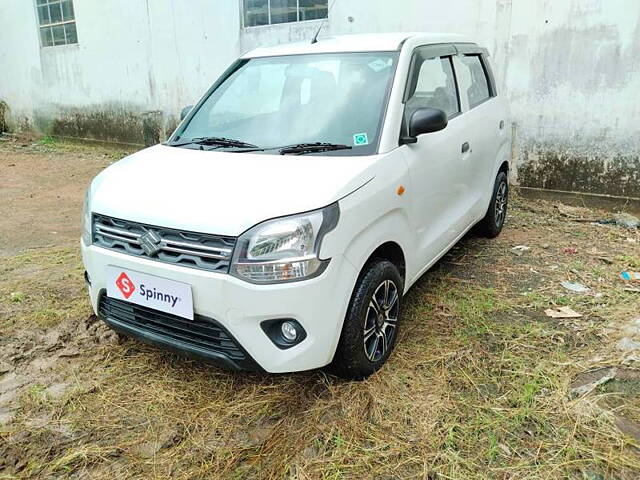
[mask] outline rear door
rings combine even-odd
[[[468,224],[473,223],[484,216],[487,207],[486,200],[493,187],[495,166],[501,143],[501,138],[507,135],[507,127],[505,113],[496,97],[497,93],[487,58],[485,50],[473,45],[456,45],[458,55],[453,59],[463,111],[462,116],[467,127],[465,143],[466,156],[462,173],[471,190],[467,193],[469,200]]]
[[[468,190],[468,177],[463,174],[465,159],[460,147],[467,139],[467,124],[462,115],[453,66],[453,58],[457,50],[451,45],[432,45],[418,48],[414,51],[404,98],[405,108],[403,120],[402,135],[406,135],[410,118],[418,108],[429,107],[441,109],[447,114],[450,123],[444,130],[419,136],[416,143],[403,145],[408,163],[411,180],[412,216],[411,220],[416,237],[416,257],[420,266],[426,267],[448,247],[464,229],[469,207]]]

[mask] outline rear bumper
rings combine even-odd
[[[88,286],[93,310],[113,328],[152,344],[232,368],[280,373],[307,370],[324,366],[332,360],[340,335],[349,300],[357,278],[357,270],[341,256],[334,256],[326,270],[320,276],[306,281],[275,285],[256,285],[245,282],[227,274],[194,269],[116,252],[96,246],[87,246],[81,242],[82,257],[89,279]],[[114,266],[189,284],[191,287],[196,317],[218,323],[247,355],[247,362],[210,352],[174,339],[168,339],[157,333],[101,315],[99,310],[101,296],[107,287],[107,266]],[[278,348],[269,338],[260,325],[263,321],[283,318],[294,319],[305,329],[307,336],[300,344],[285,350]]]

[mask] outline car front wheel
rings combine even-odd
[[[359,278],[351,298],[338,347],[332,365],[332,370],[341,377],[351,379],[364,379],[379,369],[389,357],[394,347],[399,331],[399,318],[402,304],[403,282],[397,267],[387,260],[374,260],[367,265]]]

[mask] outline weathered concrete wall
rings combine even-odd
[[[0,4],[0,100],[5,100],[10,108],[9,120],[14,129],[32,128],[46,133],[138,143],[174,128],[181,106],[195,102],[225,68],[237,57],[240,31],[240,15],[237,0],[191,0],[187,2],[175,0],[112,0],[105,2],[74,0],[79,44],[40,49],[34,0],[3,0]]]
[[[471,35],[491,50],[500,87],[509,96],[516,125],[516,181],[530,186],[640,197],[640,136],[638,132],[640,120],[640,0],[396,0],[337,0],[325,30],[326,34],[395,31],[428,31],[455,32]],[[320,22],[311,22],[241,29],[239,0],[113,0],[106,2],[75,0],[79,45],[40,49],[32,0],[2,0],[0,7],[0,99],[8,102],[8,119],[14,128],[34,128],[51,133],[142,143],[164,137],[176,123],[180,107],[194,102],[237,55],[254,47],[311,38]]]
[[[570,1],[515,2],[505,68],[507,88],[510,94],[513,114],[518,123],[519,182],[529,186],[640,197],[640,103],[637,96],[640,91],[640,3],[636,0],[574,0]]]

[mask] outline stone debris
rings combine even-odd
[[[564,307],[560,307],[556,309],[549,309],[545,310],[545,314],[550,317],[560,319],[575,318],[579,318],[583,316],[569,307]]]
[[[640,228],[640,219],[630,214],[626,213],[621,213],[614,215],[615,224],[624,228],[633,229]]]
[[[629,337],[624,337],[616,343],[616,348],[621,351],[626,352],[634,352],[640,350],[640,342],[636,341]]]
[[[557,204],[553,206],[557,209],[561,216],[566,217],[573,220],[588,221],[589,220],[585,220],[585,217],[592,216],[592,211],[587,208],[583,207],[578,207],[562,204]]]
[[[575,398],[583,396],[593,391],[598,386],[608,382],[616,377],[616,368],[609,367],[579,374],[570,386],[570,393],[571,397]]]
[[[623,335],[630,337],[636,337],[640,338],[640,318],[633,320],[626,325],[622,330]]]
[[[590,292],[590,288],[589,288],[582,284],[573,282],[565,281],[564,281],[560,283],[565,289],[574,293],[577,293],[581,294]]]
[[[513,247],[510,251],[510,252],[518,256],[522,256],[525,252],[531,251],[531,247],[530,247],[523,245]]]
[[[640,424],[627,418],[619,416],[615,418],[615,424],[618,429],[625,435],[632,438],[637,442],[640,443]]]

